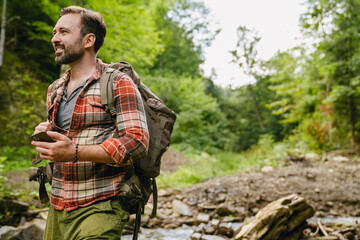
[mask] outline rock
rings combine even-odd
[[[40,214],[39,212],[39,217],[44,220],[46,221],[48,216],[48,212],[41,212]]]
[[[312,161],[319,161],[321,158],[322,157],[315,153],[306,153],[305,155],[305,159]]]
[[[245,215],[246,211],[247,210],[243,207],[236,207],[235,210],[238,214],[238,215],[242,216]]]
[[[220,226],[219,226],[218,230],[219,234],[220,234],[229,238],[232,238],[234,234],[234,230],[231,228],[227,226],[222,225]]]
[[[192,235],[191,233],[190,239],[193,240],[200,240],[202,235],[203,234],[197,233],[193,233]]]
[[[208,214],[203,213],[199,213],[196,218],[195,221],[199,223],[206,223],[210,221],[210,215]]]
[[[242,219],[239,217],[225,216],[222,220],[223,223],[240,222],[241,222]]]
[[[218,226],[220,224],[220,220],[218,219],[212,219],[210,223],[210,224],[214,226]]]
[[[26,220],[26,219],[23,215],[20,220],[20,224],[19,222],[18,227],[23,226],[27,223]]]
[[[193,226],[193,230],[196,232],[198,232],[203,233],[204,231],[204,229],[206,225],[205,223],[201,223],[201,224],[197,226]]]
[[[230,209],[230,207],[225,204],[223,204],[219,205],[215,210],[214,213],[219,215],[220,216],[227,216],[232,214],[236,214],[237,213],[235,209]]]
[[[351,160],[347,157],[341,156],[335,156],[330,160],[337,162],[347,162]]]
[[[0,229],[0,237],[1,237],[0,239],[4,239],[3,238],[5,239],[5,235],[9,232],[18,230],[16,229],[18,228],[11,226],[2,226]]]
[[[176,194],[175,197],[175,199],[177,199],[181,201],[185,199],[185,196],[181,194]]]
[[[144,213],[147,215],[151,215],[153,208],[153,204],[148,202],[144,207],[145,209],[144,208]],[[159,205],[158,208],[160,208]]]
[[[310,172],[306,172],[305,177],[306,175],[306,178],[312,181],[315,181],[316,179],[316,175],[315,174]]]
[[[4,226],[0,228],[0,235],[1,239],[14,240],[42,240],[45,229],[46,221],[45,221],[41,219],[35,219],[30,222],[27,223],[23,226],[17,228],[8,226]]]
[[[340,214],[336,211],[332,209],[330,209],[329,214],[333,216],[339,216]]]
[[[167,191],[163,189],[159,189],[158,192],[158,196],[160,197],[169,196],[172,194]]]
[[[142,226],[147,225],[151,222],[150,220],[150,216],[145,215],[141,217],[141,224]]]
[[[244,224],[245,223],[239,222],[224,222],[220,224],[219,227],[231,228],[234,232],[241,228]]]
[[[226,201],[227,196],[228,195],[224,193],[220,193],[216,198],[215,202],[216,201],[218,203],[222,203]]]
[[[261,170],[262,173],[267,173],[272,171],[275,169],[271,166],[264,166]]]
[[[202,203],[198,205],[198,207],[204,210],[214,210],[219,206],[215,205],[212,205],[204,203]]]
[[[266,206],[257,213],[254,220],[242,227],[240,232],[235,237],[236,240],[251,240],[260,239],[264,240],[283,239],[288,235],[293,234],[293,231],[299,232],[297,228],[301,226],[306,220],[314,215],[314,209],[306,203],[305,199],[294,194],[293,194],[274,201]]]
[[[219,236],[207,235],[203,235],[201,238],[201,240],[223,240],[226,239]]]
[[[9,212],[12,212],[13,214],[22,213],[26,212],[29,208],[29,205],[30,204],[15,200],[0,199],[0,209],[5,209]]]
[[[250,209],[252,213],[257,214],[258,213],[260,209],[256,207]]]
[[[207,234],[211,234],[210,235],[214,234],[216,229],[215,228],[215,227],[210,225],[206,225],[203,230],[205,230],[203,231]]]
[[[172,202],[172,207],[174,214],[185,216],[193,216],[193,212],[191,210],[189,206],[181,201],[174,199]]]

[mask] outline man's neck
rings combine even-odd
[[[83,58],[78,61],[74,62],[71,65],[70,63],[71,73],[70,81],[75,82],[81,82],[81,83],[90,78],[94,72],[96,68],[96,58],[91,58],[85,59],[87,58]]]

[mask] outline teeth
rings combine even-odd
[[[62,47],[61,47],[55,47],[55,52],[57,53],[64,50],[63,49]]]

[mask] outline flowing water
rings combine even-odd
[[[182,228],[172,229],[164,229],[160,228],[152,229],[142,229],[138,239],[141,240],[183,240],[190,239],[190,235],[194,232],[191,228],[183,227]],[[317,218],[315,217],[308,219],[308,222],[317,223],[319,220],[323,224],[327,225],[328,224],[336,225],[355,226],[360,224],[360,217],[333,217],[329,216],[331,217],[327,217]],[[132,240],[133,235],[124,235],[121,239],[128,240]]]
[[[139,240],[183,240],[190,239],[190,235],[194,232],[193,231],[192,229],[185,228],[169,229],[164,229],[158,228],[156,229],[142,229],[141,233],[139,233]],[[120,239],[128,240],[132,240],[133,235],[125,235]]]

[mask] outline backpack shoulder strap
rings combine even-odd
[[[118,71],[112,68],[107,68],[103,74],[102,75],[100,81],[100,88],[101,102],[105,107],[105,111],[110,113],[113,121],[116,126],[116,110],[114,102],[113,87],[113,82],[115,75]]]

